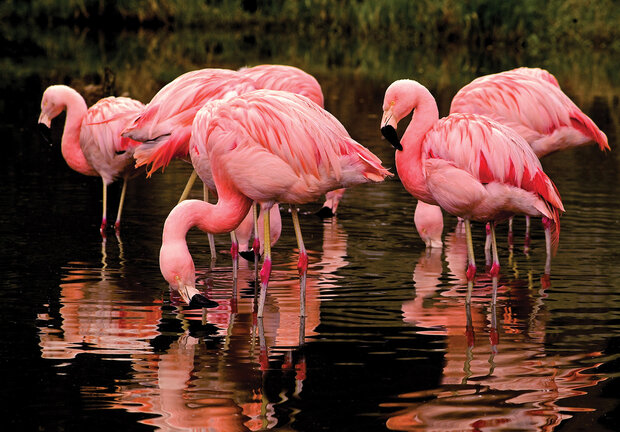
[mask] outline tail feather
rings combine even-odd
[[[174,157],[184,157],[188,155],[189,137],[185,132],[179,133],[176,132],[171,135],[166,135],[143,143],[138,146],[134,154],[136,161],[136,168],[144,165],[148,166],[147,175],[150,176],[160,168],[164,169]]]
[[[602,132],[590,118],[581,111],[578,111],[571,114],[570,117],[571,123],[573,127],[597,143],[602,151],[610,150],[607,137],[604,132]]]

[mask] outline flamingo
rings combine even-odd
[[[597,143],[602,151],[610,150],[607,137],[587,115],[583,113],[561,89],[557,79],[545,69],[522,67],[477,78],[457,92],[451,103],[450,112],[473,113],[487,116],[513,129],[525,139],[539,158],[557,151],[561,151],[591,143]],[[526,249],[529,244],[530,217],[526,215]],[[512,217],[509,221],[509,241],[512,242]]]
[[[428,204],[424,201],[418,200],[414,214],[414,224],[421,238],[424,242],[427,248],[442,248],[443,215],[439,206]]]
[[[252,67],[238,69],[245,76],[253,79],[256,83],[257,88],[276,90],[288,91],[302,95],[307,97],[321,107],[324,108],[324,97],[319,83],[313,76],[296,67],[285,65],[264,64]],[[338,205],[342,198],[346,189],[343,188],[327,192],[323,206],[316,214],[322,218],[328,218],[333,217],[336,213]]]
[[[414,197],[427,203],[440,206],[449,213],[464,219],[468,249],[468,295],[471,291],[476,270],[471,232],[470,221],[494,222],[505,219],[515,214],[525,214],[544,217],[546,236],[553,236],[553,246],[557,248],[559,237],[559,213],[564,210],[559,194],[554,184],[543,171],[540,162],[526,141],[514,131],[490,119],[480,115],[455,113],[440,119],[435,99],[424,86],[413,80],[397,80],[389,86],[384,97],[381,133],[396,149],[396,166],[403,185]],[[493,277],[497,277],[500,268],[496,244],[494,223],[490,224],[493,253],[493,262],[490,272]],[[397,123],[414,110],[414,115],[400,140],[396,132]]]
[[[84,99],[76,90],[64,85],[52,85],[44,91],[41,103],[41,112],[38,122],[50,129],[52,120],[66,109],[66,119],[61,144],[61,150],[66,163],[74,170],[85,175],[101,177],[103,184],[103,213],[100,231],[104,238],[107,221],[106,213],[107,201],[107,186],[119,178],[124,179],[114,229],[119,230],[126,189],[127,180],[139,172],[134,167],[133,151],[125,148],[131,145],[131,140],[121,137],[121,131],[145,106],[137,100],[124,97],[107,97],[100,100],[88,109]]]
[[[308,259],[301,234],[296,205],[313,201],[329,190],[370,182],[379,182],[391,174],[374,154],[352,139],[337,119],[304,96],[273,90],[258,90],[225,100],[206,103],[194,120],[190,153],[194,167],[200,175],[202,167],[209,167],[218,193],[218,201],[215,205],[199,200],[185,200],[174,208],[165,221],[160,254],[160,268],[165,279],[187,303],[200,303],[204,298],[195,287],[195,269],[185,238],[188,230],[195,225],[203,231],[215,233],[229,232],[240,224],[254,201],[258,202],[264,215],[264,262],[260,273],[261,285],[257,316],[262,317],[271,268],[270,219],[270,209],[277,202],[290,203],[299,252],[298,268],[300,276],[300,315],[305,317],[305,282]]]

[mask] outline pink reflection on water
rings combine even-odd
[[[432,431],[459,430],[552,430],[564,420],[571,417],[569,413],[594,409],[559,406],[557,401],[582,394],[583,389],[595,385],[605,379],[588,371],[597,365],[576,368],[570,366],[602,355],[598,352],[569,356],[561,356],[547,353],[545,348],[546,326],[548,314],[542,301],[544,297],[543,286],[535,290],[532,282],[515,279],[499,285],[497,305],[492,305],[490,294],[492,283],[482,275],[477,278],[472,303],[467,306],[465,301],[466,281],[464,273],[466,258],[465,239],[458,230],[447,235],[445,243],[445,258],[453,284],[440,284],[442,273],[442,251],[424,252],[416,265],[413,276],[417,297],[403,304],[404,321],[422,328],[421,333],[445,336],[444,368],[440,388],[402,394],[397,397],[403,402],[386,403],[382,406],[400,409],[387,420],[388,428],[401,431],[418,430]]]
[[[151,304],[142,304],[141,295],[131,294],[133,287],[124,286],[123,270],[111,270],[106,266],[105,241],[102,245],[103,258],[101,267],[93,267],[92,263],[71,262],[63,269],[64,273],[60,287],[60,307],[59,311],[61,323],[59,327],[47,324],[54,318],[46,314],[38,316],[43,325],[38,328],[42,358],[57,359],[71,359],[82,353],[87,353],[102,355],[130,355],[151,353],[152,349],[149,341],[159,335],[157,328],[161,318],[161,300],[156,300]]]
[[[264,430],[276,427],[275,404],[282,401],[270,401],[264,393],[263,383],[269,373],[282,374],[282,398],[299,398],[306,375],[306,363],[301,347],[306,338],[316,334],[315,330],[320,322],[320,290],[335,287],[338,279],[334,272],[346,265],[346,235],[335,219],[324,224],[323,250],[318,260],[317,252],[309,251],[310,263],[307,285],[307,315],[300,332],[299,303],[299,284],[296,255],[291,254],[291,262],[281,268],[275,268],[269,289],[264,320],[257,319],[252,296],[240,295],[231,299],[231,276],[225,272],[213,272],[203,287],[207,295],[220,303],[219,307],[205,311],[184,311],[178,316],[189,329],[170,345],[164,353],[137,360],[133,364],[135,379],[118,387],[115,403],[111,407],[156,416],[141,422],[165,431],[188,430],[233,431]],[[251,286],[254,279],[253,265],[241,261],[238,276],[238,288]],[[192,328],[207,329],[208,335],[193,332]],[[294,422],[294,412],[288,422]]]

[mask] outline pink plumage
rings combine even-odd
[[[262,316],[271,265],[268,210],[277,202],[301,204],[313,201],[329,190],[369,182],[381,181],[390,174],[375,155],[352,139],[337,119],[307,98],[288,92],[269,90],[257,90],[223,101],[213,101],[205,105],[196,116],[192,130],[191,158],[199,175],[203,166],[209,166],[218,195],[217,205],[195,200],[183,201],[172,210],[165,223],[160,260],[160,267],[165,278],[189,303],[196,294],[194,266],[185,241],[186,232],[194,225],[207,232],[218,233],[231,231],[241,223],[253,201],[259,202],[266,216],[265,229],[265,257],[261,273],[262,285],[258,316]],[[299,271],[304,282],[307,266],[307,255],[298,234],[300,249]],[[295,209],[293,213],[296,233],[300,233]]]
[[[198,110],[208,101],[212,100],[223,99],[255,89],[253,80],[244,77],[234,71],[222,69],[201,69],[183,74],[165,86],[155,95],[135,122],[124,130],[123,135],[143,143],[135,150],[136,166],[149,165],[149,175],[158,169],[166,167],[173,158],[182,158],[187,157],[192,122]]]
[[[142,103],[133,99],[122,97],[105,97],[88,109],[82,96],[72,88],[62,85],[55,85],[47,88],[42,97],[39,122],[50,128],[52,119],[66,109],[67,113],[61,146],[63,156],[71,168],[85,175],[100,176],[103,182],[103,212],[101,230],[103,235],[106,224],[106,207],[107,185],[120,178],[124,178],[123,191],[126,185],[125,181],[138,172],[134,167],[133,150],[124,151],[137,143],[128,142],[129,138],[122,138],[121,133],[144,107]],[[120,201],[115,225],[118,230],[123,202]]]
[[[386,92],[383,106],[382,133],[396,148],[396,166],[403,185],[414,197],[430,204],[439,205],[449,213],[464,219],[469,228],[469,220],[486,221],[502,220],[519,213],[550,218],[556,246],[559,238],[559,212],[564,210],[558,193],[552,181],[546,176],[538,159],[526,141],[514,131],[486,117],[474,114],[453,114],[440,120],[435,100],[425,87],[413,80],[399,80],[390,85]],[[413,117],[400,141],[396,134],[397,122],[414,110]],[[475,273],[475,265],[471,256],[470,266]],[[494,256],[494,264],[499,270],[499,264]]]
[[[414,215],[414,222],[416,229],[427,248],[442,248],[443,217],[442,212],[439,206],[428,204],[418,199]]]
[[[528,142],[538,157],[557,151],[586,144],[595,141],[603,151],[609,149],[607,137],[590,118],[586,115],[563,93],[553,75],[541,69],[520,68],[513,70],[485,76],[476,79],[457,92],[451,104],[450,113],[473,113],[487,116],[513,129]]]

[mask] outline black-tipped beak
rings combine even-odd
[[[318,217],[324,219],[331,218],[335,216],[331,208],[325,206],[315,213]]]
[[[43,123],[38,123],[38,129],[40,133],[40,134],[47,144],[52,144],[51,132],[49,128]]]
[[[252,250],[249,250],[245,251],[239,251],[239,255],[246,260],[252,262],[254,262],[255,252]]]
[[[381,131],[382,135],[386,138],[386,140],[392,144],[395,149],[400,150],[402,151],[403,149],[396,131],[391,125],[387,125],[383,127],[382,126]]]
[[[191,299],[188,306],[189,309],[212,308],[218,306],[218,303],[211,300],[200,294],[195,294]]]

